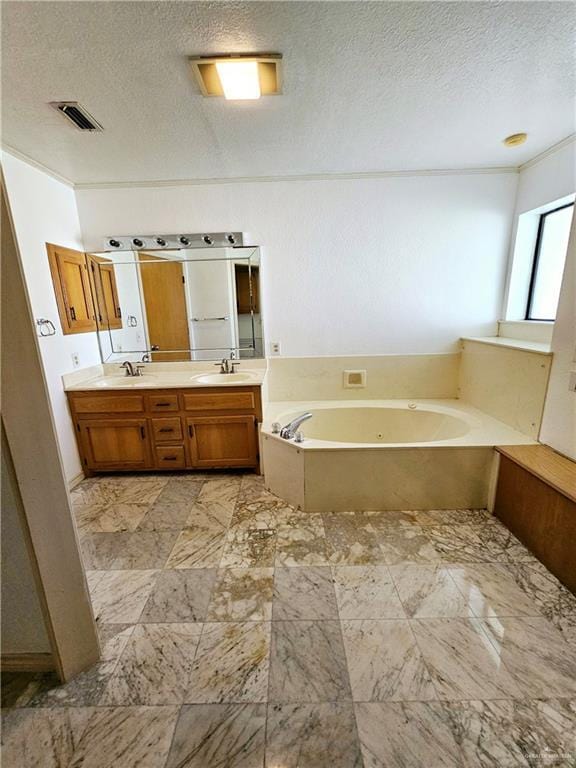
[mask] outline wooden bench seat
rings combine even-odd
[[[543,445],[524,445],[520,446],[502,446],[495,448],[500,455],[500,463],[495,500],[494,513],[534,554],[554,575],[576,595],[576,463]]]

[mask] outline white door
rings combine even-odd
[[[193,351],[192,358],[196,360],[209,360],[220,355],[227,356],[238,347],[238,337],[236,311],[236,302],[233,263],[227,260],[193,261],[185,262],[185,283]]]

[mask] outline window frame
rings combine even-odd
[[[556,207],[541,214],[539,218],[537,234],[532,264],[525,315],[525,321],[542,322],[555,322],[555,318],[542,318],[532,317],[531,313],[540,259],[540,255],[546,217],[559,211],[570,207],[574,209],[576,202],[573,201]]]

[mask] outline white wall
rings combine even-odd
[[[540,440],[576,460],[576,394],[569,390],[570,372],[576,370],[576,244],[575,223],[574,219],[561,291],[557,316],[552,337],[552,350],[554,354],[546,400]],[[552,154],[520,173],[517,199],[516,216],[576,193],[576,143],[571,144]]]
[[[56,336],[40,339],[40,349],[66,477],[69,482],[82,471],[61,378],[62,374],[73,370],[71,355],[74,351],[79,354],[81,367],[101,362],[95,333],[63,335],[59,319],[46,250],[47,242],[84,251],[82,241],[74,191],[59,181],[6,153],[2,153],[2,164],[29,296],[34,317],[51,319],[57,330]]]
[[[576,376],[576,217],[573,217],[571,232],[556,321],[552,340],[553,360],[540,439],[558,451],[576,460],[576,392],[569,389],[572,375]]]
[[[101,249],[101,238],[106,234],[239,230],[249,232],[253,243],[263,246],[262,292],[266,339],[280,342],[283,356],[366,354],[455,351],[459,336],[496,334],[501,307],[517,175],[485,173],[356,179],[227,183],[134,188],[77,189],[78,208],[85,244],[91,250]]]
[[[39,587],[35,579],[29,552],[29,535],[24,529],[24,513],[7,441],[2,427],[1,444],[1,495],[2,517],[1,558],[1,649],[3,655],[33,653],[51,653],[52,649],[45,625],[39,594]]]

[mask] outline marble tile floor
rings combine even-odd
[[[5,674],[2,681],[2,765],[8,768],[510,768],[521,766],[576,766],[576,599],[486,510],[445,510],[316,514],[301,513],[266,491],[261,477],[232,473],[211,475],[105,477],[86,480],[71,494],[102,651],[102,661],[62,687],[51,674]]]

